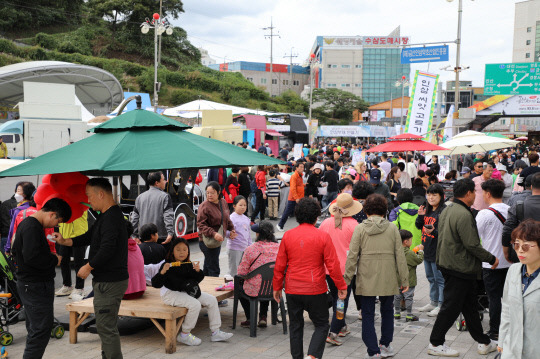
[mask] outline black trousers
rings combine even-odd
[[[466,322],[470,334],[474,340],[481,344],[489,344],[490,340],[489,336],[483,333],[483,329],[478,310],[477,294],[478,286],[476,279],[465,279],[442,272],[445,281],[444,292],[444,300],[431,333],[430,339],[430,343],[435,346],[439,346],[445,343],[445,336],[448,331],[454,324],[460,313],[462,313]]]
[[[199,246],[204,255],[203,272],[205,276],[214,277],[219,277],[220,272],[219,259],[221,248],[221,246],[211,249],[206,246],[203,241],[199,241]]]
[[[304,311],[307,311],[310,319],[315,326],[315,330],[313,334],[308,348],[307,355],[311,355],[318,359],[322,358],[325,346],[326,339],[329,332],[329,321],[328,298],[326,293],[316,295],[297,295],[287,294],[287,303],[289,318],[290,342],[291,354],[293,359],[304,359],[303,344],[304,322]]]
[[[265,198],[264,200],[262,190],[258,189],[255,194],[256,198],[256,206],[253,212],[251,217],[251,221],[254,222],[258,214],[260,213],[259,217],[261,221],[264,220],[265,216],[266,207]]]
[[[49,341],[54,319],[54,281],[31,283],[26,283],[19,280],[17,283],[17,288],[23,305],[25,309],[26,321],[26,328],[28,333],[26,341],[26,345],[23,356],[24,359],[38,359],[43,357],[47,345]]]
[[[246,318],[249,322],[250,318],[250,300],[243,297],[242,296],[239,300],[241,304],[245,314]],[[259,304],[259,317],[263,317],[261,316],[267,317],[269,304],[271,302],[267,301],[260,301]]]
[[[503,269],[483,269],[483,278],[484,284],[489,301],[489,313],[490,319],[489,323],[490,327],[489,334],[498,334],[499,330],[501,315],[502,304],[501,304],[504,286],[508,269],[507,267]]]
[[[74,260],[74,268],[76,280],[75,281],[75,289],[84,289],[85,280],[77,276],[78,271],[85,263],[84,257],[86,252],[87,246],[77,247],[65,246],[56,244],[58,254],[62,256],[62,259],[60,264],[62,277],[64,286],[71,287],[72,285],[72,276],[70,264],[70,257],[73,256]]]

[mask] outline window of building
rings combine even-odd
[[[247,77],[247,80],[251,81],[252,82],[253,82],[253,78],[251,77]]]
[[[358,69],[362,68],[362,65],[361,64],[357,64],[356,63],[355,68]]]
[[[277,82],[278,84],[277,79],[272,79],[272,84],[277,84]]]
[[[525,58],[530,58],[530,53],[526,53],[525,56]]]
[[[530,45],[531,44],[531,40],[526,40],[526,45]]]
[[[502,119],[501,122],[502,125],[505,125],[506,124],[506,120],[504,119]]]
[[[289,80],[282,80],[282,84],[284,85],[288,85],[289,84]]]
[[[349,64],[343,64],[342,63],[341,68],[347,69],[351,68],[351,65]]]
[[[326,86],[329,88],[334,88],[338,85],[332,83],[328,83]]]
[[[533,32],[532,31],[532,27],[527,27],[527,33]]]
[[[266,84],[267,83],[267,79],[265,78],[261,78],[261,84]]]
[[[362,84],[360,83],[356,83],[355,86],[357,88],[361,88],[362,86]]]
[[[293,85],[295,86],[299,86],[299,80],[293,80]]]
[[[351,84],[349,83],[343,83],[342,82],[341,87],[350,87]]]

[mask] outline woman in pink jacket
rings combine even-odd
[[[279,244],[275,238],[273,225],[268,221],[263,221],[259,223],[252,225],[251,228],[257,234],[255,242],[245,249],[241,262],[237,270],[238,275],[246,275],[254,270],[267,263],[275,262],[279,248]],[[248,296],[257,297],[260,289],[262,279],[260,275],[245,281],[243,287],[244,291]],[[248,299],[244,298],[239,298],[245,313],[247,320],[241,323],[241,327],[250,328],[250,320],[256,320],[256,318],[250,318],[250,303]],[[260,302],[259,320],[258,327],[267,327],[267,317],[269,302]]]

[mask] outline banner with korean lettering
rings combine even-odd
[[[435,97],[439,75],[432,74],[416,70],[416,73],[410,101],[406,124],[406,133],[414,134],[424,136],[431,130],[433,114],[436,97]]]

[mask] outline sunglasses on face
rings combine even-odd
[[[538,245],[526,243],[521,244],[517,242],[515,242],[512,244],[515,251],[518,251],[520,247],[521,247],[524,252],[527,252],[531,247],[535,247]]]

